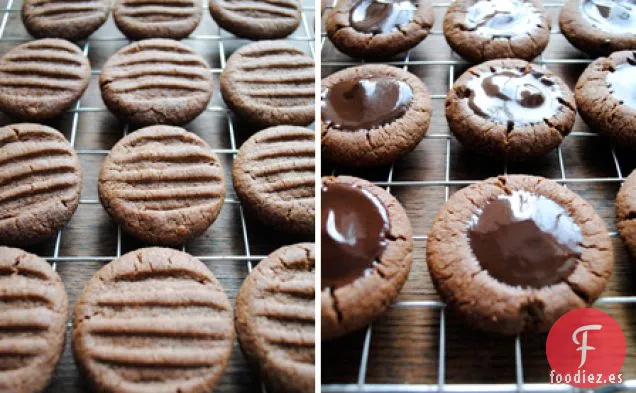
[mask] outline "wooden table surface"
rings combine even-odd
[[[426,235],[435,215],[444,203],[447,190],[451,194],[459,188],[445,180],[476,181],[504,173],[504,165],[469,153],[451,136],[444,115],[444,99],[450,83],[468,68],[458,56],[452,53],[441,32],[445,5],[438,2],[435,7],[436,21],[431,35],[410,52],[408,62],[404,54],[393,59],[398,67],[409,63],[407,69],[421,78],[434,96],[432,122],[427,136],[413,152],[395,162],[392,173],[388,167],[371,170],[352,170],[323,164],[322,174],[349,174],[385,183],[391,174],[393,180],[407,183],[390,187],[390,191],[403,204],[410,218],[415,235],[413,268],[397,301],[439,301],[429,276],[425,262]],[[435,307],[416,307],[412,308],[393,308],[373,323],[365,382],[369,384],[437,384],[439,375],[440,329],[440,309]],[[616,151],[617,164],[612,156],[612,146],[603,138],[584,134],[592,131],[578,117],[571,136],[564,141],[561,151],[563,167],[556,150],[543,158],[522,164],[508,165],[507,172],[538,175],[554,179],[568,179],[566,185],[590,202],[605,221],[610,232],[616,232],[614,203],[620,180],[617,165],[622,176],[627,176],[636,166],[636,158],[633,152]],[[452,315],[447,313],[445,335],[445,384],[516,383],[515,338],[504,338],[472,330]],[[359,369],[366,329],[337,340],[322,343],[322,384],[354,384],[358,383]],[[574,49],[558,31],[559,1],[546,1],[551,16],[554,32],[543,57],[547,67],[563,78],[572,89],[589,61],[586,55]],[[524,381],[530,383],[548,383],[550,369],[545,356],[545,335],[521,336],[521,349]],[[628,345],[628,354],[622,370],[626,379],[636,379],[636,304],[596,304],[599,308],[616,318],[624,330]],[[618,237],[613,236],[616,259],[615,272],[603,296],[636,296],[636,267]],[[356,61],[337,51],[327,38],[322,49],[322,77],[352,64],[342,64]],[[415,181],[437,181],[427,185],[407,184]]]
[[[106,24],[90,37],[88,44],[79,41],[78,46],[87,50],[93,71],[89,87],[81,99],[81,110],[68,113],[49,124],[64,133],[69,140],[74,137],[84,173],[84,182],[80,205],[72,220],[62,232],[57,258],[49,258],[60,274],[67,289],[72,307],[86,283],[98,269],[117,255],[118,241],[118,228],[97,201],[97,176],[106,153],[123,135],[125,126],[106,110],[100,95],[98,82],[99,71],[108,57],[129,43],[117,29],[111,15]],[[219,92],[218,79],[225,59],[238,48],[251,41],[237,39],[216,25],[205,5],[201,23],[190,39],[182,41],[202,55],[212,68],[215,87],[209,110],[184,127],[205,139],[218,154],[226,171],[227,194],[225,203],[219,217],[203,236],[187,244],[186,251],[196,256],[213,257],[203,260],[223,286],[232,302],[243,280],[248,273],[248,254],[254,256],[253,263],[283,245],[295,243],[304,239],[296,239],[273,232],[248,217],[246,221],[248,244],[245,244],[239,203],[231,183],[230,173],[234,149],[255,131],[233,118],[234,143],[229,123],[228,113]],[[260,378],[252,372],[235,342],[230,363],[215,392],[261,392]],[[74,363],[70,347],[70,334],[67,334],[65,352],[46,393],[77,393],[90,391],[81,380]],[[6,20],[6,25],[0,37],[0,55],[22,42],[32,40],[22,24],[20,12],[22,1],[4,0],[0,6],[11,11],[0,13],[0,21]],[[304,20],[298,30],[287,40],[311,55],[311,47],[314,28],[314,0],[303,0]],[[27,250],[44,257],[55,256],[55,239]],[[144,245],[125,234],[121,238],[121,253],[129,252]],[[11,120],[0,114],[1,125],[10,124]]]

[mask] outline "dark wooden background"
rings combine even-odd
[[[106,24],[90,37],[88,44],[88,55],[93,71],[89,87],[81,99],[81,112],[71,112],[49,123],[71,139],[74,119],[77,123],[75,141],[84,173],[82,202],[72,220],[62,232],[58,258],[48,258],[55,263],[67,289],[72,307],[85,284],[95,272],[117,254],[117,227],[97,201],[97,177],[106,152],[123,136],[124,126],[106,110],[101,98],[98,85],[99,71],[109,56],[128,43],[117,29],[111,15]],[[213,257],[203,260],[223,285],[232,302],[243,280],[248,273],[247,249],[244,243],[240,207],[230,179],[231,164],[234,153],[228,119],[229,113],[226,109],[218,89],[218,81],[222,66],[221,41],[225,57],[250,41],[237,39],[225,31],[221,31],[211,18],[206,3],[201,23],[190,38],[182,41],[204,57],[212,69],[215,88],[209,110],[184,127],[205,139],[218,154],[226,171],[227,194],[225,203],[219,217],[203,236],[187,244],[186,251],[196,256]],[[248,366],[236,342],[230,363],[215,392],[261,392],[260,381]],[[247,217],[248,248],[256,263],[263,256],[286,244],[291,244],[304,239],[296,239],[273,232]],[[6,19],[6,25],[0,40],[0,56],[18,44],[31,40],[22,23],[20,13],[22,1],[1,1],[0,22]],[[90,391],[81,380],[74,363],[70,347],[70,334],[67,335],[65,352],[46,393],[77,393]],[[314,0],[302,0],[305,22],[286,40],[311,55],[314,35]],[[237,147],[255,131],[233,119]],[[54,256],[56,239],[27,250],[44,257]],[[121,244],[122,253],[144,246],[124,233]],[[0,114],[1,125],[10,124],[11,120]],[[83,49],[85,42],[78,42]]]
[[[448,139],[449,131],[444,115],[444,97],[447,92],[452,68],[456,79],[469,67],[465,64],[449,65],[463,60],[452,53],[441,32],[446,2],[435,2],[436,20],[432,35],[410,52],[408,60],[412,62],[424,61],[428,63],[408,66],[408,70],[421,78],[434,96],[432,121],[428,135],[413,152],[394,163],[393,180],[406,182],[423,181],[439,181],[436,185],[396,184],[389,189],[407,209],[414,231],[414,263],[409,277],[397,301],[439,300],[428,274],[425,260],[426,234],[435,215],[444,203],[447,184],[451,194],[462,186],[451,185],[452,181],[475,181],[504,173],[504,164],[488,160],[464,150],[454,138]],[[603,296],[632,296],[636,294],[636,268],[615,232],[615,197],[620,184],[611,145],[602,137],[586,135],[591,131],[578,117],[572,134],[562,143],[563,174],[556,149],[543,158],[526,163],[508,166],[508,173],[527,173],[557,179],[565,177],[567,186],[588,200],[603,218],[612,234],[616,258],[615,272]],[[373,323],[366,380],[367,384],[438,384],[439,324],[439,308],[429,307],[393,308]],[[514,338],[503,338],[474,331],[447,313],[446,317],[445,382],[451,384],[516,383]],[[322,344],[322,384],[356,384],[366,328],[346,337]],[[589,60],[586,55],[574,49],[558,31],[558,12],[562,1],[546,1],[551,18],[554,32],[543,58],[548,68],[562,77],[572,89]],[[548,383],[550,369],[545,356],[545,335],[521,336],[521,351],[525,383]],[[636,304],[596,304],[599,308],[616,318],[624,330],[628,345],[623,371],[626,379],[636,379]],[[337,51],[327,38],[322,49],[322,77],[326,76],[357,61]],[[387,182],[390,167],[362,171],[330,166],[323,163],[322,174],[351,174],[375,181]],[[616,150],[616,155],[622,175],[627,176],[636,166],[635,153]],[[397,66],[404,66],[405,54],[393,59]],[[451,183],[445,183],[447,159],[449,164],[448,178]],[[449,157],[446,141],[450,140]]]

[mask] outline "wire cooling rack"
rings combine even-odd
[[[506,372],[483,365],[482,374],[505,373],[512,377],[504,382],[495,377],[471,377],[467,383],[463,382],[461,367],[454,367],[452,376],[448,371],[448,317],[443,303],[434,295],[425,300],[409,300],[418,297],[408,294],[405,301],[398,297],[386,315],[374,322],[386,325],[384,331],[394,329],[402,322],[390,322],[399,310],[413,310],[427,316],[432,309],[438,316],[438,322],[429,322],[438,338],[435,349],[437,359],[429,378],[420,377],[425,371],[396,372],[397,376],[391,376],[391,361],[403,355],[404,349],[382,341],[388,337],[385,331],[382,338],[373,339],[374,324],[350,338],[345,337],[332,346],[323,343],[323,392],[545,392],[567,392],[584,391],[565,385],[549,384],[547,371],[544,379],[534,376],[530,382],[524,376],[524,357],[523,338],[516,336],[508,364],[514,371]],[[531,173],[545,176],[585,194],[583,188],[608,187],[614,192],[634,167],[633,153],[618,153],[614,147],[599,140],[598,134],[586,129],[579,118],[567,141],[584,140],[586,144],[598,145],[598,149],[607,149],[604,176],[594,176],[595,171],[582,175],[568,167],[562,145],[537,165],[528,169],[513,168],[510,172],[508,163],[493,163],[462,151],[448,131],[436,132],[445,121],[443,110],[446,91],[433,91],[433,117],[431,129],[420,146],[434,142],[440,159],[443,154],[443,165],[427,163],[424,176],[417,176],[417,159],[436,149],[427,149],[410,160],[377,170],[363,171],[323,165],[323,175],[350,174],[368,179],[391,192],[401,201],[412,199],[408,193],[415,188],[443,188],[443,201],[433,209],[433,215],[453,191],[493,175],[512,173]],[[438,84],[439,70],[445,67],[448,82],[443,89],[451,88],[455,80],[470,65],[449,49],[444,39],[440,24],[449,2],[434,3],[436,22],[427,40],[403,55],[385,63],[413,72],[424,80],[429,86]],[[568,46],[558,28],[558,11],[564,2],[553,2],[544,6],[552,18],[551,46],[553,41],[558,41],[563,45],[550,47],[534,62],[563,75],[564,68],[574,68],[576,75],[565,79],[572,89],[578,75],[591,60],[581,53]],[[365,63],[338,53],[323,32],[321,37],[322,67],[324,77],[340,69]],[[635,336],[623,326],[628,344],[627,360],[623,369],[626,379],[622,385],[607,385],[596,389],[597,392],[636,391],[636,379],[634,361],[636,354],[635,342],[628,339]],[[595,307],[630,306],[631,318],[636,310],[635,291],[628,288],[603,297],[596,302]],[[469,165],[490,167],[482,177],[454,174],[451,168],[462,168],[455,161],[462,155],[468,155]],[[415,253],[424,253],[430,219],[423,226],[417,225],[421,220],[413,225]],[[603,200],[605,210],[603,215],[611,230],[610,235],[618,248],[622,248],[613,224],[613,201]],[[330,367],[328,363],[339,356],[357,364],[345,375],[341,375],[343,367]],[[544,345],[532,349],[534,358],[541,357],[546,364]],[[357,339],[361,340],[348,354],[341,347],[351,347],[343,342]],[[409,282],[421,278],[413,270],[405,288],[409,288]],[[338,0],[323,11],[324,19]],[[412,351],[417,352],[418,340],[405,344],[416,347]],[[423,257],[414,261],[414,270],[418,263],[425,264]],[[432,210],[423,203],[415,205],[424,210]],[[406,207],[410,217],[420,215]],[[461,335],[480,334],[468,330]],[[485,358],[489,349],[485,348],[482,352]],[[381,367],[390,370],[380,374]],[[374,356],[388,358],[384,362]],[[409,383],[409,379],[416,379],[418,383]],[[370,371],[370,362],[377,364]],[[576,167],[581,168],[581,162],[575,162]],[[378,354],[373,356],[375,344]]]
[[[88,279],[104,264],[143,245],[127,235],[104,213],[97,196],[96,183],[101,163],[114,143],[129,132],[129,126],[118,122],[101,101],[98,84],[101,67],[105,60],[130,41],[118,31],[111,16],[103,27],[86,40],[77,43],[92,63],[91,79],[87,91],[62,118],[54,121],[50,124],[63,132],[80,157],[84,175],[84,186],[78,209],[72,220],[51,242],[27,249],[50,261],[54,270],[59,271],[70,295],[71,307]],[[242,142],[255,131],[235,118],[224,104],[219,91],[218,79],[233,51],[250,42],[236,37],[218,27],[209,14],[207,0],[203,0],[203,16],[199,26],[192,35],[182,41],[203,56],[210,65],[214,80],[213,97],[206,111],[198,118],[184,127],[196,133],[209,143],[213,150],[220,158],[225,171],[227,191],[224,206],[218,219],[202,237],[183,246],[182,250],[194,255],[208,266],[223,285],[229,297],[233,299],[240,285],[255,263],[280,246],[295,242],[293,238],[279,239],[245,215],[233,189],[230,174],[232,162]],[[26,31],[20,19],[22,0],[6,0],[0,10],[0,56],[16,45],[33,39]],[[235,344],[230,364],[216,391],[265,391],[255,374],[251,372]],[[65,352],[47,393],[84,392],[86,388],[79,379],[71,356],[69,334],[72,326],[69,321]],[[301,0],[302,16],[299,28],[285,40],[314,57],[314,0]],[[11,120],[3,116],[1,124],[10,124]]]

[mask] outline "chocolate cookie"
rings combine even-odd
[[[219,380],[229,361],[234,337],[231,306],[220,284],[203,263],[188,254],[171,249],[147,248],[128,253],[100,269],[86,285],[75,307],[73,321],[73,350],[76,364],[96,391],[107,393],[125,392],[132,393],[163,392],[210,393]]]
[[[68,314],[68,299],[63,283],[58,275],[47,262],[34,255],[15,248],[0,247],[0,332],[0,354],[0,392],[14,392],[37,393],[44,390],[53,374],[64,348],[66,325]]]
[[[623,184],[617,196],[616,206],[617,214],[617,225],[622,238],[632,254],[636,259],[636,171],[633,171]]]
[[[315,392],[315,368],[315,259],[313,243],[301,243],[278,249],[257,265],[243,283],[236,298],[236,328],[240,345],[246,357],[257,367],[267,389],[272,392],[297,393]]]
[[[120,31],[130,39],[166,38],[177,39],[185,38],[195,30],[200,21],[202,13],[202,5],[200,0],[116,0],[113,16],[116,24]]]
[[[224,174],[217,156],[213,153],[208,144],[196,135],[178,127],[166,126],[152,126],[134,132],[120,140],[113,148],[104,161],[99,177],[98,189],[101,202],[110,215],[121,224],[124,230],[147,243],[173,246],[182,244],[202,234],[216,219],[224,202],[225,190]]]
[[[590,64],[580,78],[576,86],[575,94],[577,106],[582,117],[592,130],[597,130],[611,139],[616,145],[627,148],[636,149],[636,125],[634,121],[636,114],[636,96],[633,89],[636,84],[636,52],[628,51],[614,53],[607,58],[600,58]]]
[[[249,44],[236,51],[228,60],[220,81],[220,89],[226,104],[242,119],[255,125],[264,127],[282,125],[293,125],[306,126],[314,121],[314,102],[315,90],[314,61],[301,50],[290,44],[278,41],[262,41]]]
[[[87,87],[91,73],[89,61],[77,46],[67,41],[59,39],[42,39],[20,45],[10,50],[0,58],[0,110],[12,117],[29,121],[39,121],[51,119],[60,115],[70,108],[75,101],[81,96]]]
[[[633,0],[568,0],[561,9],[559,17],[559,23],[561,31],[571,44],[580,50],[595,57],[599,56],[608,55],[614,51],[627,50],[636,48],[636,11]]]
[[[559,145],[572,129],[575,120],[576,110],[574,95],[563,81],[553,73],[538,66],[522,60],[505,59],[489,61],[471,68],[457,80],[447,96],[445,110],[450,129],[458,140],[467,148],[496,159],[506,159],[512,161],[520,161],[544,155]]]
[[[175,125],[184,124],[192,120],[205,110],[212,95],[212,78],[210,70],[206,61],[188,47],[174,40],[162,39],[151,39],[137,42],[123,48],[108,59],[103,68],[100,78],[100,86],[103,100],[110,110],[120,118],[136,125],[169,124]]]
[[[280,230],[313,238],[315,223],[315,133],[309,129],[292,126],[277,126],[258,132],[248,139],[241,147],[233,164],[233,181],[236,192],[244,204],[246,209],[266,224]]]
[[[451,3],[447,10],[444,20],[444,34],[447,41],[453,50],[468,61],[476,63],[499,58],[518,58],[530,61],[539,55],[546,47],[550,38],[551,22],[541,0],[459,0]]]
[[[212,17],[220,27],[239,37],[247,38],[255,40],[284,38],[294,32],[300,24],[301,16],[301,6],[298,0],[255,1],[251,0],[209,0],[209,6]]]
[[[386,65],[365,65],[341,70],[322,80],[321,123],[321,145],[324,156],[329,162],[351,166],[371,166],[391,163],[401,156],[413,150],[427,133],[431,117],[431,98],[425,85],[417,76],[398,68]]]
[[[509,335],[534,332],[547,332],[555,321],[569,310],[590,306],[599,297],[612,273],[614,260],[611,242],[603,221],[588,203],[569,189],[547,179],[531,176],[515,175],[488,179],[460,190],[453,195],[436,217],[428,235],[427,262],[433,282],[446,305],[477,329]]]
[[[105,23],[110,11],[110,5],[108,0],[24,0],[22,7],[22,18],[24,25],[30,34],[38,38],[61,38],[73,41],[85,39]]]
[[[322,252],[322,281],[321,311],[322,319],[322,339],[331,339],[359,329],[383,313],[397,296],[407,278],[412,262],[413,247],[411,226],[405,211],[398,201],[386,191],[365,180],[344,176],[323,178],[321,191],[322,201],[321,226]]]
[[[429,0],[406,0],[392,1],[368,0],[341,0],[328,16],[326,22],[326,28],[327,34],[332,43],[342,52],[353,57],[367,59],[389,58],[412,48],[426,38],[434,22],[434,12]]]
[[[82,186],[82,174],[78,157],[63,135],[54,129],[44,125],[23,123],[10,125],[0,128],[0,244],[24,246],[38,243],[55,235],[72,217],[79,203]]]

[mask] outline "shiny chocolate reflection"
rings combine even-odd
[[[528,1],[512,0],[483,0],[477,2],[468,8],[464,23],[464,28],[469,31],[473,31],[485,37],[511,37],[524,35],[537,28],[543,22],[541,11],[535,8],[533,4]]]
[[[631,59],[627,63],[617,66],[615,70],[607,74],[606,81],[611,92],[622,104],[636,109],[636,60]]]
[[[615,34],[636,34],[636,0],[582,0],[580,4],[580,11],[583,16],[590,24],[607,32]]]
[[[512,123],[519,125],[527,125],[537,123],[554,116],[562,105],[558,99],[562,97],[561,89],[555,80],[539,71],[533,70],[522,71],[513,68],[497,70],[481,74],[469,80],[466,85],[470,93],[468,100],[469,107],[478,115],[496,122],[505,124]]]
[[[407,83],[391,77],[369,77],[358,79],[344,80],[323,91],[321,107],[323,121],[331,128],[345,130],[374,129],[390,123],[404,115],[408,109],[413,99],[413,91]]]
[[[386,237],[390,229],[388,211],[379,199],[368,191],[354,185],[336,182],[322,185],[321,193],[322,201],[321,226],[322,254],[322,288],[336,288],[344,286],[365,275],[373,266],[375,262],[382,254],[388,243]]]
[[[481,266],[493,277],[502,282],[515,286],[539,288],[560,282],[570,275],[575,268],[582,250],[581,245],[583,238],[580,228],[569,215],[567,210],[549,198],[524,191],[515,191],[508,195],[502,196],[488,203],[478,215],[469,223],[468,234],[471,248]]]
[[[360,0],[355,3],[350,12],[350,25],[356,30],[365,33],[378,34],[389,33],[393,31],[398,30],[412,21],[417,9],[414,1],[404,0]]]

